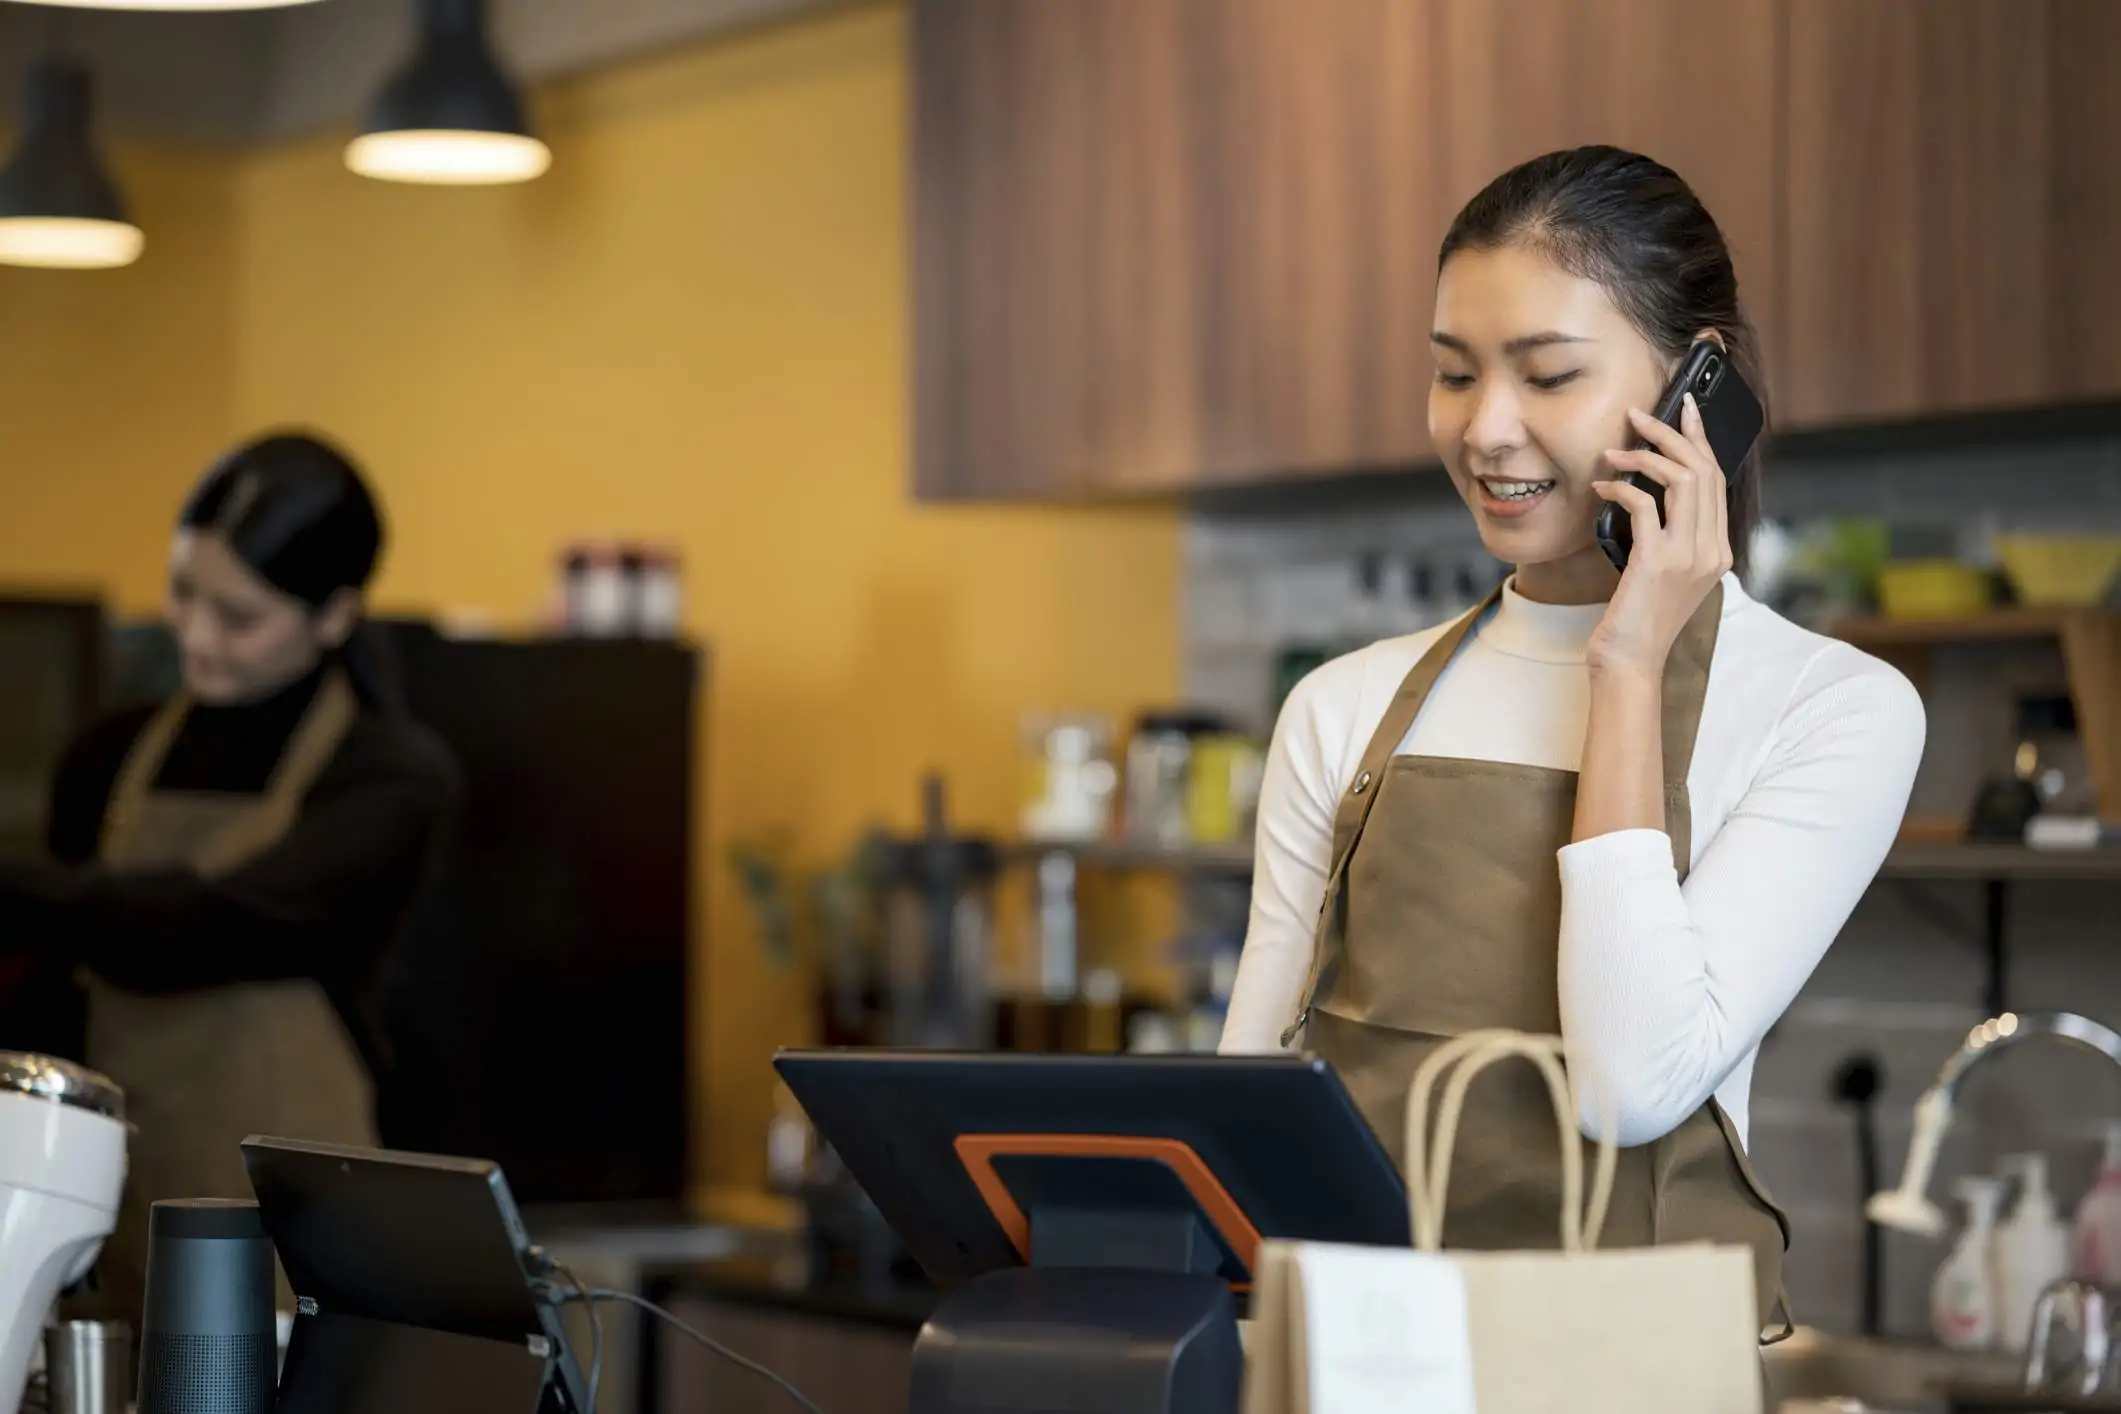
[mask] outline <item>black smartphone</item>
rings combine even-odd
[[[1709,446],[1727,475],[1733,473],[1752,448],[1764,425],[1764,411],[1755,395],[1720,344],[1702,339],[1691,346],[1653,412],[1658,420],[1675,428],[1680,427],[1684,396],[1691,391],[1701,414]],[[1615,570],[1625,570],[1633,545],[1633,523],[1626,508],[1609,501],[1597,513],[1595,536]],[[1663,517],[1662,485],[1638,472],[1628,472],[1623,480],[1652,494]],[[1631,445],[1638,449],[1648,444],[1638,436]]]

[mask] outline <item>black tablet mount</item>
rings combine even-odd
[[[1007,1411],[1096,1410],[1104,1414],[1236,1414],[1244,1372],[1231,1279],[1247,1275],[1221,1236],[1169,1171],[1149,1161],[1117,1158],[1019,1156],[1007,1162],[1011,1190],[1052,1194],[1027,1206],[1028,1264],[976,1275],[946,1298],[924,1327],[913,1349],[910,1414],[1003,1414]]]

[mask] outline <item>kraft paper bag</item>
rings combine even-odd
[[[1576,1096],[1562,1068],[1560,1038],[1498,1030],[1469,1033],[1439,1048],[1418,1071],[1410,1091],[1406,1166],[1415,1250],[1273,1240],[1261,1244],[1254,1280],[1243,1409],[1246,1414],[1714,1414],[1762,1414],[1763,1392],[1750,1248],[1704,1244],[1599,1251],[1596,1246],[1612,1184],[1615,1159],[1609,1109],[1587,1198],[1575,1130]],[[1554,1103],[1562,1151],[1561,1251],[1440,1251],[1450,1158],[1468,1084],[1485,1065],[1519,1057],[1541,1068]],[[1432,1148],[1427,1132],[1429,1096],[1447,1071]]]

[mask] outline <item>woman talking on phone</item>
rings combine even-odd
[[[239,446],[207,471],[182,509],[170,554],[167,618],[181,658],[183,689],[170,700],[93,726],[64,756],[53,788],[49,829],[52,864],[0,864],[0,951],[32,950],[40,966],[76,969],[87,988],[86,1061],[122,1085],[134,1134],[121,1218],[98,1266],[102,1305],[136,1320],[144,1269],[148,1204],[163,1197],[249,1197],[238,1145],[250,1133],[373,1145],[372,1083],[383,1056],[375,999],[383,959],[421,889],[455,790],[455,769],[440,742],[405,720],[363,617],[363,594],[382,548],[382,517],[360,474],[340,452],[313,437],[280,435]]]
[[[1791,623],[1747,595],[1733,571],[1759,513],[1759,451],[1749,445],[1720,465],[1709,430],[1743,423],[1747,386],[1764,397],[1761,349],[1720,230],[1681,178],[1645,156],[1594,146],[1549,154],[1506,172],[1465,205],[1441,243],[1427,419],[1433,444],[1489,551],[1515,568],[1491,599],[1451,625],[1375,644],[1324,665],[1294,688],[1277,723],[1262,791],[1250,925],[1220,1048],[1237,1053],[1300,1046],[1334,1065],[1380,1138],[1399,1156],[1410,1077],[1442,1040],[1484,1026],[1562,1035],[1592,1135],[1606,1096],[1621,1148],[1604,1246],[1709,1240],[1752,1247],[1762,1325],[1775,1321],[1787,1224],[1746,1157],[1748,1101],[1756,1047],[1805,982],[1879,868],[1897,832],[1924,743],[1925,713],[1909,682],[1881,661]],[[1472,1087],[1453,1165],[1444,1242],[1462,1248],[1552,1247],[1561,1186],[1548,1098],[1531,1071],[1490,1070]],[[1682,367],[1696,376],[1667,427],[1652,415]],[[1599,514],[1610,505],[1627,548],[1600,545]]]

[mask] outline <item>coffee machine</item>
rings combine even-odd
[[[87,1274],[115,1224],[126,1171],[126,1129],[122,1091],[105,1076],[54,1057],[0,1051],[0,1414],[16,1414],[22,1399],[32,1356],[60,1292]]]

